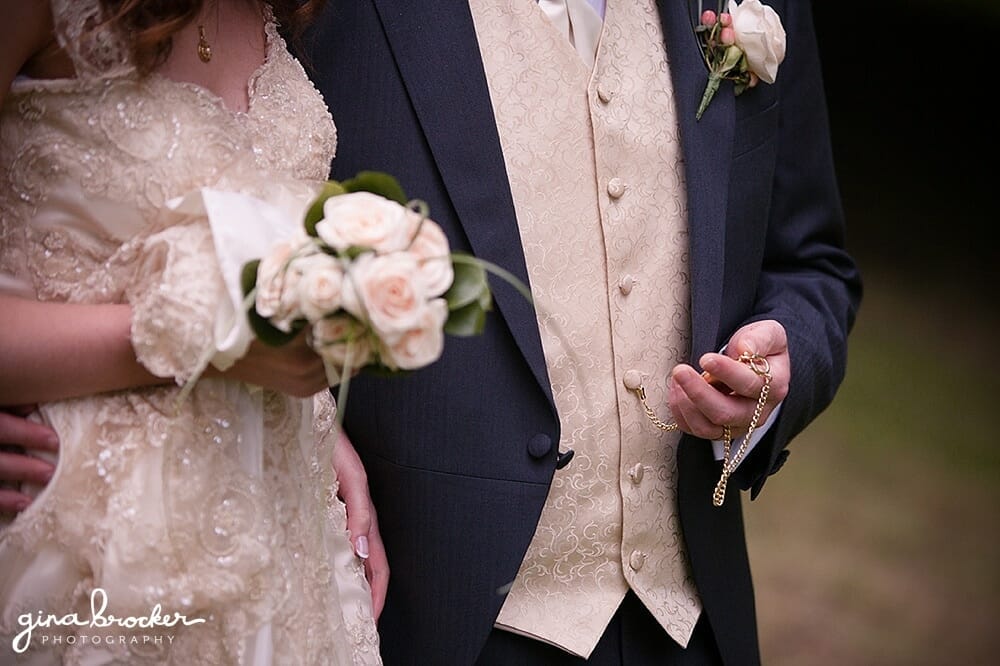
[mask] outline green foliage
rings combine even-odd
[[[265,318],[258,314],[250,297],[256,288],[257,270],[261,260],[255,260],[244,264],[241,273],[241,284],[244,297],[250,300],[250,304],[248,308],[248,319],[254,335],[264,343],[270,346],[280,346],[288,343],[298,335],[304,326],[305,322],[295,322],[289,332],[283,331],[274,326]]]
[[[475,336],[481,333],[485,325],[486,313],[492,309],[492,299],[484,263],[472,256],[460,253],[452,253],[454,276],[452,287],[444,294],[448,304],[449,316],[444,330],[447,334],[463,337]]]
[[[307,211],[305,216],[304,223],[307,234],[314,238],[317,237],[316,224],[323,219],[323,206],[328,198],[345,193],[345,188],[340,184],[334,181],[327,181]]]
[[[341,183],[344,191],[349,192],[368,192],[379,195],[405,206],[408,204],[408,200],[402,188],[396,179],[389,175],[381,172],[367,171],[362,171],[352,178]]]

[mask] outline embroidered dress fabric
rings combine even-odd
[[[174,378],[176,385],[104,394],[41,405],[42,418],[56,429],[62,442],[55,476],[32,504],[0,533],[0,662],[34,664],[379,664],[378,639],[362,566],[353,553],[332,467],[336,410],[327,391],[305,401],[221,378],[199,381],[184,401],[178,401],[181,385],[196,372],[227,294],[216,256],[215,238],[204,214],[185,214],[168,204],[207,186],[267,199],[277,182],[296,187],[325,180],[336,145],[336,131],[329,111],[267,16],[267,58],[249,82],[249,110],[233,113],[209,90],[156,75],[137,77],[121,43],[108,30],[84,31],[101,16],[98,0],[52,0],[56,33],[75,64],[77,79],[16,80],[3,105],[0,145],[0,289],[45,301],[132,304],[133,344],[138,359],[155,375]],[[154,607],[205,622],[152,629],[64,626],[35,629],[28,651],[15,657],[11,645],[22,613],[91,616],[90,595],[99,588],[107,594],[106,616],[148,617]]]

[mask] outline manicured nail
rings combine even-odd
[[[367,559],[369,556],[369,548],[367,536],[359,536],[355,542],[355,551],[358,557],[362,559]]]
[[[59,437],[54,433],[50,433],[46,439],[46,443],[50,448],[54,450],[58,449],[59,445]]]
[[[17,502],[15,506],[15,510],[19,513],[24,511],[30,506],[31,502],[30,500],[22,500]]]

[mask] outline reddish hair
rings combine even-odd
[[[206,0],[100,0],[106,16],[105,23],[121,34],[128,35],[132,60],[140,74],[147,74],[164,62],[170,52],[173,35],[194,20],[202,10]],[[324,0],[273,0],[269,3],[277,21],[295,39],[322,7]]]

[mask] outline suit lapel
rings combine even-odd
[[[373,0],[381,19],[397,65],[443,181],[475,255],[507,269],[527,284],[528,278],[509,184],[472,17],[467,4],[446,0]],[[491,278],[496,305],[551,404],[552,397],[534,309],[517,291],[501,280]]]
[[[473,22],[467,4],[443,0],[372,0],[378,10],[400,72],[449,195],[476,255],[502,266],[527,283],[527,276],[512,199]],[[673,82],[685,162],[691,245],[690,262],[692,289],[692,351],[695,356],[718,347],[719,314],[722,298],[725,228],[735,108],[731,85],[724,82],[700,122],[694,117],[708,77],[694,30],[696,3],[658,0]],[[552,398],[533,308],[512,287],[493,279],[496,304],[545,393]]]
[[[657,0],[673,82],[685,164],[691,249],[690,258],[692,313],[692,354],[695,359],[706,351],[717,351],[724,267],[725,228],[735,112],[734,97],[731,84],[724,82],[699,122],[694,118],[706,85],[708,73],[694,29],[698,3],[673,0]]]

